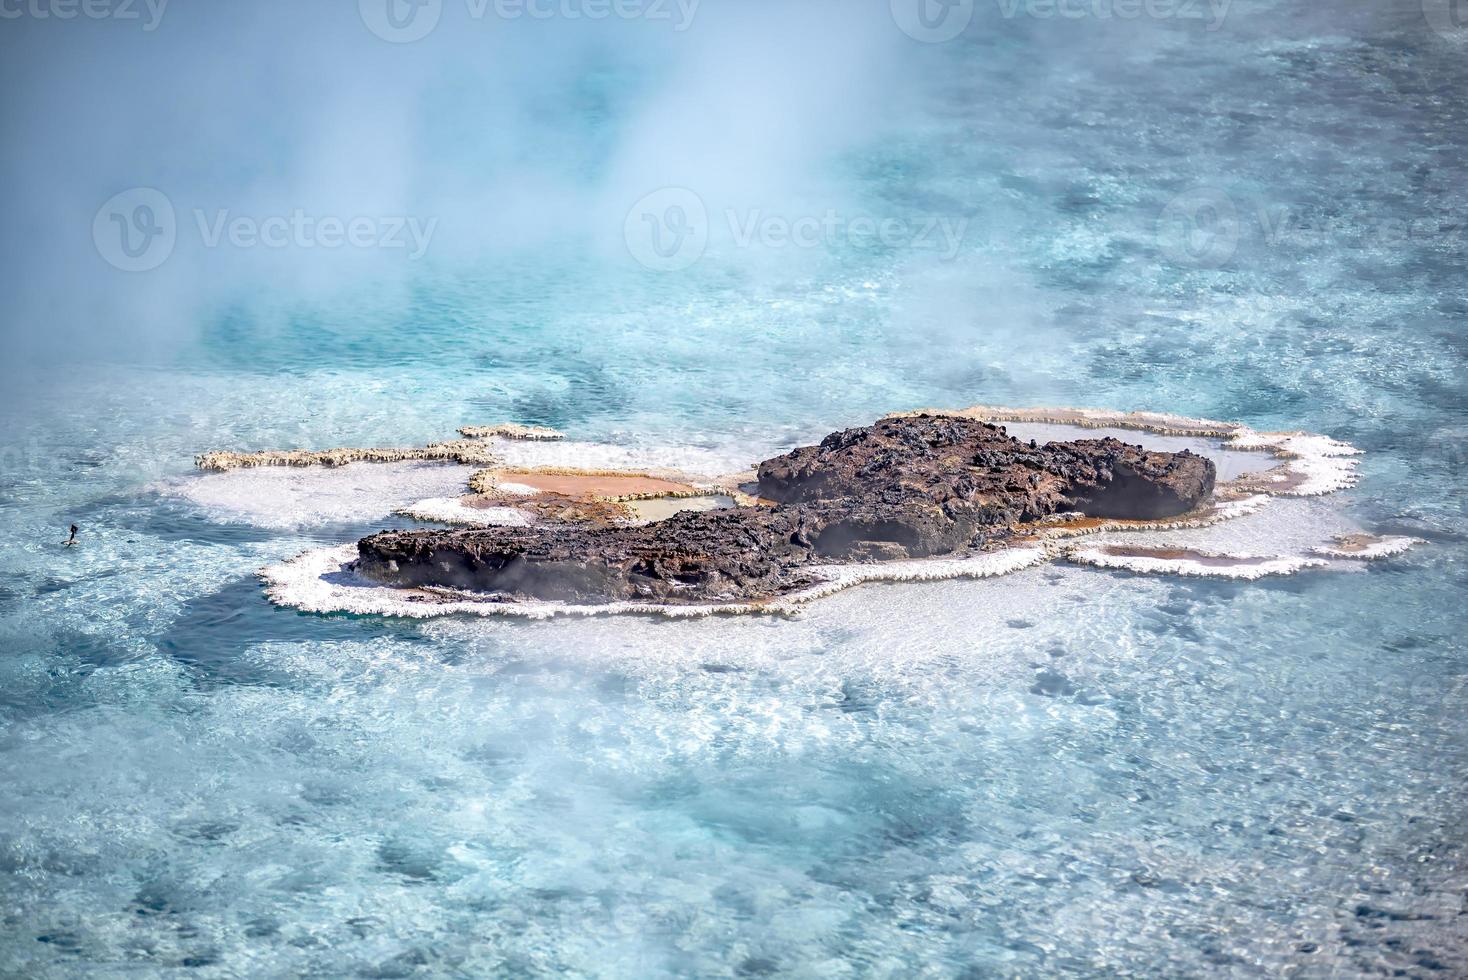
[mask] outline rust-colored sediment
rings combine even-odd
[[[1309,475],[1293,468],[1286,464],[1274,467],[1262,473],[1245,473],[1220,486],[1241,493],[1261,493],[1273,495],[1287,495],[1293,493],[1309,481]]]
[[[543,493],[527,498],[516,499],[514,507],[531,515],[539,521],[553,523],[575,522],[606,525],[631,521],[635,516],[625,503],[601,499],[568,496],[554,493]]]
[[[1148,531],[1202,528],[1223,521],[1229,516],[1222,511],[1222,505],[1233,503],[1253,494],[1235,491],[1231,484],[1194,510],[1172,518],[1153,520],[1138,520],[1090,517],[1083,514],[1071,514],[1052,516],[1023,529],[1029,539],[1046,539],[1076,537],[1103,532]]]
[[[490,495],[509,496],[498,491],[497,486],[507,483],[530,488],[538,492],[577,498],[619,502],[623,501],[664,497],[695,496],[706,494],[708,490],[689,483],[650,473],[608,470],[582,470],[560,467],[546,467],[529,469],[493,469],[474,474],[469,485],[474,492]]]
[[[624,503],[585,497],[569,496],[557,493],[538,493],[510,498],[499,496],[469,495],[460,498],[461,505],[470,510],[486,510],[511,507],[540,521],[553,523],[568,522],[580,522],[610,524],[628,521],[635,516]]]
[[[1348,553],[1358,553],[1363,552],[1381,543],[1384,539],[1371,534],[1360,533],[1336,536],[1333,542],[1331,550]]]
[[[1208,567],[1234,567],[1254,565],[1260,563],[1258,558],[1243,558],[1213,555],[1189,549],[1169,548],[1151,548],[1116,545],[1109,545],[1100,549],[1103,553],[1113,557],[1124,558],[1146,558],[1170,561],[1187,561]]]
[[[1098,518],[1081,515],[1069,515],[1064,519],[1045,523],[1043,530],[1069,534],[1086,534],[1105,530],[1122,529],[1151,530],[1157,526],[1157,522],[1121,519]]]

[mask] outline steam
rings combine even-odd
[[[7,149],[0,174],[10,192],[2,246],[7,294],[3,339],[8,360],[165,357],[221,312],[244,304],[263,317],[301,305],[401,304],[413,282],[571,248],[598,262],[627,262],[622,223],[634,200],[665,185],[694,188],[713,208],[772,211],[809,203],[844,207],[847,190],[827,176],[836,157],[871,138],[873,124],[899,105],[904,87],[894,58],[904,39],[883,12],[858,16],[834,0],[800,5],[703,3],[618,4],[637,16],[590,19],[594,4],[540,4],[534,8],[443,0],[434,30],[411,44],[383,40],[368,23],[370,3],[157,4],[133,18],[16,17],[0,30],[0,111]],[[156,267],[128,272],[100,252],[93,235],[132,233],[135,251],[170,208],[176,239]],[[165,203],[138,212],[137,188],[156,190]],[[98,209],[121,193],[112,215]],[[407,247],[384,245],[395,232]]]
[[[830,404],[822,389],[872,393],[868,412],[936,398],[1018,397],[1065,402],[1103,397],[1074,387],[1078,359],[1106,362],[1175,341],[1170,323],[1216,323],[1238,315],[1231,275],[1278,268],[1282,252],[1244,234],[1222,271],[1180,263],[1158,246],[1158,214],[1196,186],[1232,193],[1246,216],[1254,185],[1308,200],[1306,174],[1289,187],[1217,131],[1193,132],[1194,92],[1155,82],[1185,64],[1318,34],[1337,18],[1378,20],[1384,12],[1277,13],[1256,0],[1166,5],[1168,16],[1100,17],[1104,4],[1065,5],[1086,17],[1050,16],[1050,5],[947,5],[972,20],[939,44],[892,4],[823,0],[386,0],[140,5],[98,0],[107,17],[0,19],[0,99],[3,295],[0,362],[35,382],[38,366],[93,360],[167,364],[222,321],[245,323],[263,347],[307,318],[382,330],[365,348],[412,347],[416,327],[486,313],[532,325],[540,369],[599,329],[616,347],[585,354],[635,417],[674,383],[627,364],[682,368],[753,342],[792,358],[829,355],[821,377],[791,382],[783,403]],[[690,230],[696,253],[674,255],[665,274],[627,238],[651,219],[675,243]],[[1162,401],[1192,404],[1198,391],[1181,358],[1158,382]],[[735,415],[752,377],[713,365],[710,382]],[[1138,168],[1135,132],[1166,159],[1177,165]],[[437,298],[464,282],[472,299],[443,316]],[[1242,113],[1253,96],[1225,87],[1210,96]],[[166,256],[142,249],[165,225],[174,231]],[[1255,306],[1272,318],[1291,298],[1267,295]],[[59,0],[30,0],[4,10],[60,10]],[[1412,173],[1377,161],[1371,180]],[[860,342],[812,343],[838,329]],[[1214,339],[1196,328],[1182,335],[1204,348]],[[880,348],[890,372],[866,364]],[[1312,131],[1338,131],[1328,115]],[[455,356],[453,337],[435,349]]]

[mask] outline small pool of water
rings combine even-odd
[[[667,498],[658,498],[626,502],[626,505],[640,523],[653,523],[665,520],[679,513],[730,509],[736,506],[734,499],[728,495],[711,494],[691,497]]]

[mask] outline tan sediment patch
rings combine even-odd
[[[488,444],[467,440],[456,440],[415,448],[368,448],[346,447],[319,451],[301,450],[268,450],[252,452],[212,451],[195,457],[196,467],[208,471],[225,472],[242,468],[278,466],[283,467],[307,467],[312,466],[335,467],[357,462],[378,463],[392,463],[410,461],[426,461],[485,466],[495,464],[499,460]]]
[[[468,439],[480,439],[499,438],[523,441],[558,441],[563,439],[564,435],[556,429],[542,426],[530,426],[513,423],[501,423],[487,426],[467,426],[459,429],[459,434]]]
[[[1419,544],[1426,543],[1421,539],[1409,536],[1378,536],[1366,533],[1338,535],[1331,545],[1314,548],[1314,553],[1322,556],[1341,559],[1376,560],[1404,553]]]
[[[1135,547],[1114,544],[1088,547],[1070,546],[1061,549],[1061,557],[1078,564],[1145,574],[1164,574],[1213,577],[1253,580],[1274,575],[1289,575],[1304,569],[1321,567],[1328,564],[1321,559],[1295,555],[1264,555],[1222,554],[1183,547],[1164,545],[1148,547]]]
[[[1255,512],[1267,502],[1267,496],[1260,494],[1219,493],[1199,508],[1174,518],[1158,520],[1134,520],[1090,517],[1080,514],[1054,515],[1031,524],[1023,529],[1027,536],[1043,540],[1070,538],[1099,533],[1133,531],[1137,532],[1204,528]]]
[[[524,473],[505,472],[504,476],[507,481],[531,487],[540,492],[623,501],[654,498],[665,498],[682,494],[693,495],[697,493],[697,488],[667,480],[637,475],[595,475]]]
[[[553,493],[533,493],[528,495],[506,496],[489,496],[469,494],[451,498],[423,500],[398,510],[402,515],[425,521],[472,527],[523,526],[532,523],[587,523],[603,525],[631,523],[636,518],[626,504],[593,498],[567,496]]]
[[[538,521],[548,523],[588,523],[605,525],[627,523],[636,517],[627,503],[591,497],[571,496],[555,493],[539,493],[532,496],[516,498],[514,504],[515,509],[531,515]]]
[[[470,480],[470,490],[490,496],[503,495],[498,487],[505,483],[516,488],[513,493],[523,495],[526,488],[537,493],[550,493],[564,496],[612,501],[624,501],[662,497],[697,496],[707,494],[710,489],[680,478],[681,474],[569,468],[565,467],[539,467],[527,469],[493,468],[474,473]]]
[[[1160,522],[1137,520],[1097,518],[1079,515],[1065,515],[1036,521],[1028,530],[1037,538],[1044,539],[1075,537],[1104,532],[1123,531],[1145,531],[1184,526],[1182,523]]]
[[[1363,533],[1336,536],[1331,551],[1347,554],[1361,554],[1382,540],[1370,534]]]
[[[1291,468],[1287,463],[1259,473],[1244,473],[1224,485],[1239,492],[1249,492],[1276,495],[1293,495],[1306,485],[1310,475]]]
[[[1151,548],[1109,545],[1099,549],[1108,556],[1120,558],[1149,558],[1167,561],[1184,561],[1193,562],[1205,567],[1224,568],[1257,565],[1259,559],[1251,557],[1244,557],[1217,555],[1184,548]]]
[[[633,516],[627,506],[620,502],[587,495],[571,495],[555,492],[533,492],[528,494],[498,495],[467,495],[461,499],[467,509],[494,510],[508,505],[542,522],[586,522],[607,524],[625,522]]]
[[[502,499],[470,494],[458,498],[459,504],[467,510],[490,510],[506,506]]]
[[[469,480],[469,490],[488,506],[511,506],[541,521],[607,524],[643,523],[661,520],[683,510],[716,509],[750,502],[726,488],[726,479],[710,482],[673,471],[636,471],[548,466],[528,468],[495,468],[478,471]]]

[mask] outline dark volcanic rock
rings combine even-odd
[[[777,595],[801,584],[800,568],[825,562],[926,557],[976,549],[1004,540],[1018,525],[1055,513],[1077,512],[1104,518],[1159,519],[1185,514],[1211,494],[1215,476],[1213,462],[1191,453],[1150,452],[1109,438],[1033,446],[1008,436],[1002,428],[962,418],[922,416],[891,419],[829,435],[819,446],[804,447],[759,465],[759,493],[777,505],[683,514],[643,527],[561,526],[450,531],[384,532],[359,541],[359,572],[400,585],[441,585],[529,598],[584,602],[627,600],[657,602],[746,600]]]
[[[781,591],[783,572],[805,560],[805,551],[790,541],[797,535],[788,516],[776,509],[744,508],[733,510],[678,514],[658,524],[634,527],[604,527],[565,525],[450,531],[384,532],[359,541],[359,572],[403,585],[440,585],[555,600],[575,601],[707,599],[711,597],[771,595]]]

